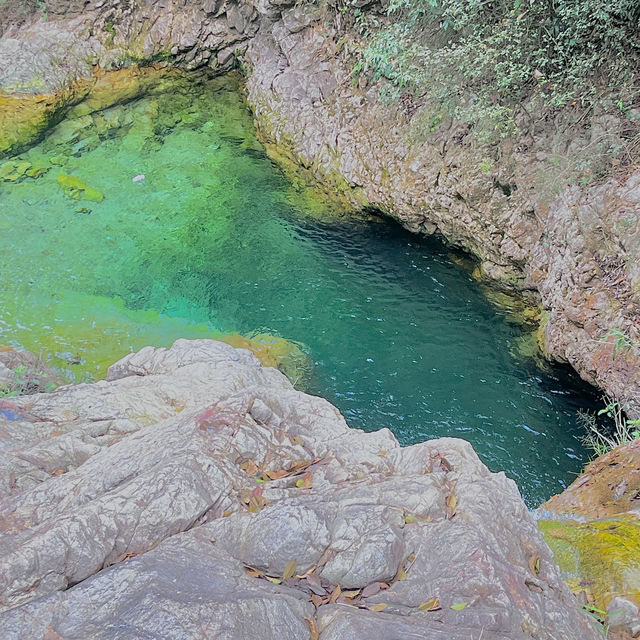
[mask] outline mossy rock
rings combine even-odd
[[[85,200],[95,202],[102,202],[104,199],[104,195],[98,190],[87,185],[85,181],[75,176],[60,174],[57,179],[58,184],[62,187],[66,195],[76,200]]]
[[[584,593],[589,601],[604,610],[612,599],[617,596],[622,596],[640,605],[640,520],[631,515],[622,515],[617,517],[583,523],[572,520],[539,520],[538,525],[551,549],[566,581],[575,593]]]
[[[7,182],[16,182],[26,177],[27,173],[31,168],[32,164],[26,161],[10,161],[0,166],[0,180]]]
[[[306,354],[298,344],[283,338],[263,333],[246,336],[238,334],[225,335],[216,338],[236,348],[243,348],[252,352],[261,362],[265,366],[276,368],[286,375],[297,389],[305,389],[312,369],[312,359]]]

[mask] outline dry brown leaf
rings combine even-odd
[[[308,622],[310,630],[310,640],[318,640],[319,636],[316,623],[313,619],[307,617],[303,618]]]
[[[296,481],[296,487],[303,489],[308,489],[312,488],[312,476],[311,472],[307,471],[303,476],[303,477]]]
[[[356,597],[360,594],[360,589],[355,589],[357,590],[343,591],[342,593],[342,597],[350,599],[352,599]]]
[[[316,567],[315,565],[312,567],[303,574],[297,575],[295,576],[300,579],[304,579],[311,575],[315,571]]]
[[[452,492],[447,496],[446,501],[447,515],[447,519],[452,519],[455,515],[457,511],[458,500],[456,495]]]
[[[362,593],[362,597],[364,598],[372,596],[378,593],[381,589],[380,583],[375,582],[369,585],[363,589]]]
[[[255,578],[259,578],[265,576],[264,572],[260,570],[249,565],[243,564],[245,565],[243,565],[248,575]]]
[[[258,467],[257,466],[252,460],[248,460],[246,464],[246,472],[251,476],[256,476],[259,471]]]
[[[311,461],[305,460],[298,460],[290,463],[289,468],[289,472],[300,472],[305,470],[311,465]]]
[[[331,594],[329,601],[331,604],[335,604],[338,598],[341,594],[341,586],[337,585]]]
[[[432,598],[428,600],[421,603],[418,607],[419,610],[426,611],[436,611],[442,609],[438,598]]]
[[[538,577],[540,570],[540,556],[536,554],[529,557],[529,567],[534,576]]]
[[[222,517],[228,517],[234,512],[230,509],[223,511]]]
[[[285,567],[282,579],[286,580],[290,578],[295,574],[297,567],[297,562],[294,560],[290,560]]]
[[[51,472],[51,475],[55,476],[59,476],[64,474],[65,473],[65,469],[63,468],[58,468]]]
[[[369,606],[368,609],[375,612],[379,612],[382,611],[387,608],[388,605],[383,603],[380,603]]]
[[[275,480],[280,479],[288,475],[288,472],[283,469],[276,471],[265,471],[263,475],[264,476],[269,480]]]
[[[324,603],[324,599],[320,596],[314,593],[311,597],[311,601],[314,605],[317,609],[318,608]]]

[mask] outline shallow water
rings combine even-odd
[[[52,363],[74,371],[77,379],[102,376],[108,363],[146,344],[169,345],[177,337],[203,337],[218,331],[249,333],[264,330],[302,343],[315,363],[310,389],[340,407],[351,426],[372,430],[389,426],[404,445],[439,436],[458,436],[470,440],[487,465],[516,479],[528,503],[533,506],[565,487],[580,469],[585,457],[577,439],[576,410],[593,406],[593,397],[564,371],[543,372],[517,352],[521,331],[485,299],[467,272],[452,262],[445,246],[418,238],[389,223],[363,223],[328,214],[323,220],[305,213],[323,214],[322,205],[295,194],[257,142],[239,94],[227,83],[216,81],[174,88],[170,94],[150,97],[63,122],[43,142],[15,159],[48,170],[41,176],[0,183],[0,245],[3,287],[0,293],[0,342],[51,354]]]

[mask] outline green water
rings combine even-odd
[[[0,245],[3,285],[0,294],[0,342],[51,354],[51,363],[73,371],[77,379],[103,376],[106,365],[145,344],[168,345],[177,337],[201,337],[223,332],[269,332],[301,343],[315,363],[309,389],[340,407],[351,426],[372,430],[389,426],[404,445],[443,435],[468,438],[491,469],[504,470],[517,481],[530,506],[561,490],[580,470],[584,457],[577,439],[576,410],[593,404],[593,398],[565,372],[539,370],[533,362],[517,355],[521,331],[483,297],[469,274],[453,263],[443,245],[411,235],[387,222],[355,222],[343,216],[320,216],[323,206],[296,196],[257,142],[239,94],[228,83],[206,81],[174,88],[170,94],[148,97],[96,113],[81,115],[60,124],[43,142],[14,160],[47,170],[40,176],[0,182]],[[75,176],[75,188],[63,188],[59,176]]]

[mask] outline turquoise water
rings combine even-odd
[[[92,113],[80,108],[42,142],[0,169],[0,245],[3,285],[0,295],[0,342],[47,353],[52,363],[74,373],[77,379],[103,376],[106,365],[143,344],[167,345],[179,337],[217,336],[219,332],[278,335],[299,343],[315,364],[307,388],[339,406],[351,426],[371,430],[388,426],[405,445],[442,435],[468,438],[491,469],[504,471],[518,482],[528,503],[534,506],[572,481],[585,459],[577,437],[576,410],[593,406],[593,397],[563,370],[541,371],[533,361],[518,354],[522,331],[484,297],[468,272],[454,263],[444,245],[408,234],[390,222],[354,221],[291,189],[256,141],[249,116],[235,87],[220,81],[180,83],[169,92]]]

